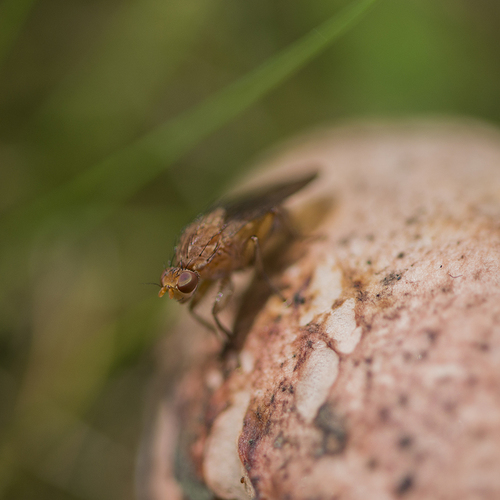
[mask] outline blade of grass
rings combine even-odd
[[[0,6],[0,65],[2,64],[10,51],[26,21],[36,0],[4,0]]]
[[[36,201],[25,209],[14,214],[8,219],[17,220],[15,226],[20,226],[18,217],[25,211],[22,218],[31,219],[31,225],[62,208],[88,203],[116,204],[124,201],[178,159],[197,143],[238,115],[291,76],[353,26],[376,0],[358,0],[277,55],[273,57],[258,68],[192,110],[167,123],[85,171],[68,183]]]

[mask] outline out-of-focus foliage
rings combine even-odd
[[[244,171],[258,154],[278,141],[311,126],[368,116],[383,117],[423,114],[462,114],[500,122],[500,6],[496,0],[378,0],[357,24],[351,23],[351,2],[315,0],[262,1],[220,0],[1,0],[0,9],[0,497],[12,499],[133,499],[133,473],[148,379],[153,369],[151,346],[175,319],[176,305],[156,299],[156,289],[142,283],[157,280],[182,226]],[[337,12],[343,12],[340,21],[328,22]],[[340,29],[346,32],[336,41]]]

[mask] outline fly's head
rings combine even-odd
[[[166,293],[168,293],[170,299],[174,299],[182,303],[187,301],[192,297],[196,290],[200,281],[198,273],[190,270],[177,267],[172,267],[164,270],[160,278],[161,288],[159,292],[159,297],[162,297]]]

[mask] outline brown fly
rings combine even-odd
[[[175,265],[164,270],[160,278],[161,288],[159,294],[160,298],[167,293],[169,297],[183,303],[190,301],[189,310],[198,321],[214,331],[214,327],[209,322],[195,313],[194,309],[214,283],[219,282],[219,289],[212,308],[212,314],[217,327],[229,337],[232,333],[219,322],[218,314],[225,306],[233,291],[231,273],[255,264],[274,290],[263,270],[261,247],[269,237],[276,225],[276,217],[286,221],[285,211],[281,206],[284,200],[306,186],[317,176],[315,172],[304,177],[274,186],[260,193],[252,193],[233,201],[219,203],[206,213],[201,215],[185,229],[175,250]]]

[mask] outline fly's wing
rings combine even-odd
[[[222,206],[225,210],[225,223],[234,227],[236,233],[240,222],[242,226],[249,222],[262,216],[274,208],[278,206],[287,198],[303,188],[317,177],[318,172],[313,172],[301,178],[284,183],[274,185],[267,189],[248,193],[234,200],[219,203],[218,206]]]

